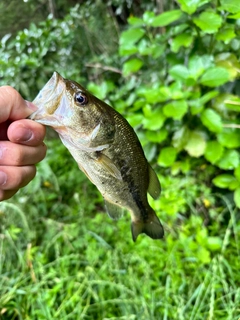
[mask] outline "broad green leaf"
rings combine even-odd
[[[136,72],[141,68],[143,64],[142,60],[136,58],[132,58],[134,59],[129,60],[123,64],[123,75],[126,76],[127,76],[132,73]]]
[[[143,21],[148,25],[150,25],[155,17],[155,16],[154,12],[150,11],[146,11],[145,13],[144,11],[143,17]]]
[[[177,152],[175,148],[171,147],[164,147],[160,152],[160,154],[158,160],[158,164],[161,166],[167,167],[172,165],[175,161],[176,160]]]
[[[221,174],[217,176],[212,180],[212,181],[214,185],[220,188],[230,188],[232,184],[235,184],[237,180],[233,175],[229,174]]]
[[[237,207],[240,208],[240,187],[236,189],[234,193],[234,201]]]
[[[207,160],[213,164],[214,164],[222,157],[224,149],[222,145],[219,142],[215,141],[208,141],[206,147],[206,149],[204,155]]]
[[[233,14],[228,16],[229,19],[240,19],[240,12],[239,12],[235,14]]]
[[[202,12],[198,18],[194,18],[193,21],[203,32],[211,34],[214,33],[216,33],[220,27],[222,23],[222,19],[221,16],[213,12],[209,12],[205,11],[206,12]]]
[[[164,122],[166,119],[165,115],[163,113],[161,108],[157,108],[153,110],[149,116],[144,118],[143,121],[143,127],[146,129],[153,130],[157,130],[161,128],[163,126]]]
[[[200,98],[201,103],[204,104],[205,104],[212,99],[216,97],[219,93],[218,91],[210,91],[204,95]]]
[[[240,165],[234,170],[234,174],[238,181],[240,182]]]
[[[168,132],[166,128],[161,128],[160,130],[156,131],[152,131],[148,130],[146,133],[146,136],[149,141],[157,143],[160,143],[166,139],[168,135]]]
[[[163,112],[165,116],[170,117],[174,119],[181,119],[186,113],[188,109],[188,106],[186,101],[184,100],[175,100],[177,101],[173,101],[167,104],[163,107]]]
[[[182,65],[176,65],[172,67],[169,71],[169,73],[174,79],[179,80],[184,80],[188,78],[189,76],[189,71],[186,66]]]
[[[187,143],[184,149],[188,152],[190,156],[195,157],[199,157],[203,155],[205,151],[206,146],[206,142],[203,133],[198,131],[191,131],[189,134],[189,138]]]
[[[227,148],[236,148],[240,147],[240,130],[238,129],[224,128],[223,131],[217,134],[217,139],[219,143],[223,146]]]
[[[230,76],[228,72],[225,68],[219,67],[213,67],[209,69],[203,74],[203,75],[200,80],[200,83],[206,86],[212,87],[216,87],[221,85],[229,81],[230,77]]]
[[[221,159],[219,160],[217,164],[219,167],[220,168],[226,170],[231,170],[238,167],[239,163],[239,155],[237,151],[235,150],[226,150],[223,155]]]
[[[183,149],[187,143],[189,138],[189,133],[190,133],[189,129],[185,126],[184,126],[179,129],[180,130],[175,131],[172,140],[172,145],[179,151]]]
[[[183,33],[178,35],[172,40],[171,45],[171,50],[176,53],[179,51],[180,47],[188,47],[192,44],[193,38],[193,36],[191,34]]]
[[[233,54],[228,52],[226,53],[222,53],[216,56],[215,61],[217,66],[225,68],[229,73],[231,81],[235,79],[239,74],[240,66],[240,62],[239,62],[237,57]]]
[[[134,16],[130,16],[128,20],[128,22],[130,25],[137,26],[141,26],[145,23],[144,22],[143,20],[139,18]]]
[[[144,118],[143,114],[132,114],[128,116],[127,119],[127,120],[132,127],[135,127],[141,124]]]
[[[230,110],[240,112],[240,98],[236,97],[238,96],[232,95],[227,95],[229,96],[225,97],[224,103],[227,109]]]
[[[216,39],[220,41],[224,41],[227,45],[233,38],[237,37],[236,36],[234,29],[234,26],[230,26],[228,27],[227,27],[219,31],[216,35]]]
[[[181,10],[172,10],[162,13],[154,18],[150,24],[153,27],[161,27],[166,26],[172,23],[173,22],[178,20],[182,15],[183,14]]]
[[[220,1],[221,5],[222,9],[223,9],[231,13],[238,13],[240,10],[240,5],[239,0],[222,0]]]
[[[207,246],[209,250],[214,251],[220,250],[222,247],[222,239],[220,237],[214,236],[208,236],[207,239]]]
[[[204,4],[209,2],[211,0],[178,0],[179,3],[181,7],[182,11],[183,11],[189,14],[193,14],[196,10],[199,7]]]
[[[202,122],[210,131],[215,132],[221,132],[222,130],[222,120],[220,116],[217,112],[212,109],[208,108],[209,109],[205,109],[201,114],[201,118],[200,116]]]
[[[127,45],[127,46],[135,44],[136,42],[142,38],[145,33],[145,31],[143,29],[139,28],[132,28],[125,31],[123,31],[120,37],[120,45]]]

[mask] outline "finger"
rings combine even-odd
[[[3,122],[7,121],[9,119],[13,121],[25,118],[31,114],[34,111],[27,107],[32,105],[23,99],[19,93],[13,88],[9,86],[4,86],[0,87],[0,123]]]
[[[38,123],[31,120],[24,119],[22,120],[16,121],[12,123],[11,124],[8,129],[7,133],[8,135],[8,139],[12,142],[26,145],[31,146],[37,146],[41,144],[42,144],[44,138],[46,133],[46,130],[44,126]]]
[[[14,143],[7,141],[0,141],[0,165],[13,166],[19,166],[32,165],[42,161],[46,154],[46,147],[44,143],[38,146],[34,147],[22,145]]]
[[[33,166],[12,167],[6,166],[0,166],[0,189],[3,190],[16,190],[25,186],[35,177],[36,172],[36,168],[33,164]]]
[[[6,200],[12,197],[19,189],[15,190],[1,190],[0,188],[0,201]]]

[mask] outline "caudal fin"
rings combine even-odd
[[[162,225],[160,221],[153,210],[152,209],[151,216],[150,214],[148,220],[144,221],[132,221],[131,228],[133,241],[135,242],[139,234],[144,233],[153,239],[159,239],[163,238],[164,234],[164,230]]]

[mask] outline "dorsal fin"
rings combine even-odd
[[[160,196],[161,190],[161,186],[158,178],[155,172],[149,164],[149,180],[148,193],[153,197],[151,198],[156,199]]]

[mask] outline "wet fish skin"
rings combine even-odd
[[[33,102],[38,108],[29,118],[50,127],[58,132],[61,139],[76,161],[81,169],[98,189],[104,197],[108,214],[112,219],[118,219],[122,214],[121,208],[125,207],[130,211],[132,223],[131,228],[134,242],[140,233],[144,233],[154,239],[161,239],[164,234],[163,228],[153,209],[149,205],[147,198],[147,191],[154,199],[160,195],[160,184],[155,173],[146,160],[143,150],[135,132],[126,120],[116,111],[108,105],[91,94],[87,90],[77,83],[63,78],[56,71]]]

